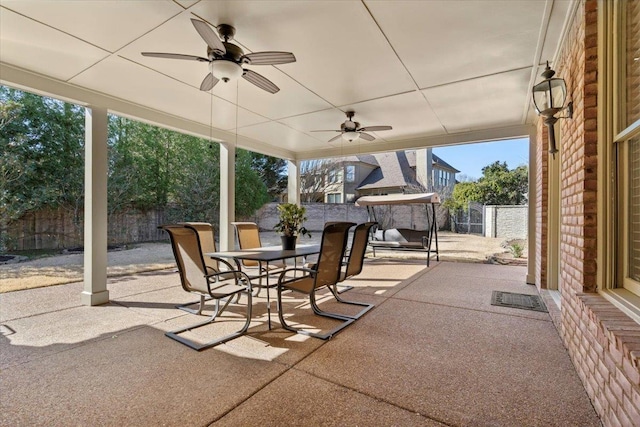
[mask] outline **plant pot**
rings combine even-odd
[[[281,236],[282,246],[283,250],[294,250],[296,246],[296,244],[297,236]]]

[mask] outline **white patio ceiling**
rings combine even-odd
[[[240,147],[289,159],[302,159],[438,145],[526,135],[533,116],[529,88],[540,79],[541,64],[555,56],[572,0],[360,1],[250,1],[122,0],[90,1],[0,0],[0,82],[8,85],[71,100],[191,133],[235,143]],[[298,62],[276,66],[246,66],[274,81],[282,90],[273,96],[245,81],[219,83],[209,94],[198,89],[209,68],[204,63],[143,57],[141,51],[157,51],[206,56],[206,46],[189,21],[193,16],[215,25],[226,23],[237,27],[235,42],[247,52],[277,50],[294,52]],[[356,111],[355,119],[363,125],[392,125],[394,130],[375,133],[375,142],[326,142],[336,133],[311,133],[315,129],[337,129],[350,108]]]

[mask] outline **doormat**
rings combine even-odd
[[[491,305],[501,306],[543,312],[548,312],[540,296],[536,295],[521,294],[497,291],[493,291],[491,301]]]

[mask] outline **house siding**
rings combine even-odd
[[[560,259],[560,309],[553,303],[543,289],[546,285],[546,256],[547,234],[546,211],[548,205],[547,182],[547,167],[549,159],[547,153],[547,135],[541,120],[537,122],[539,136],[536,141],[536,261],[536,283],[548,304],[550,313],[587,392],[605,426],[640,426],[640,370],[638,364],[640,353],[640,325],[634,321],[597,293],[597,175],[598,153],[597,149],[598,67],[598,2],[594,0],[582,0],[579,5],[568,32],[555,67],[557,75],[565,79],[574,105],[573,120],[560,120],[562,160],[560,167],[561,188]]]

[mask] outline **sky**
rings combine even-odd
[[[479,143],[469,144],[434,148],[432,152],[452,166],[461,172],[455,175],[458,180],[463,174],[472,179],[479,179],[482,175],[482,168],[498,160],[502,162],[506,162],[510,170],[514,169],[519,166],[529,164],[529,146],[527,138]]]

